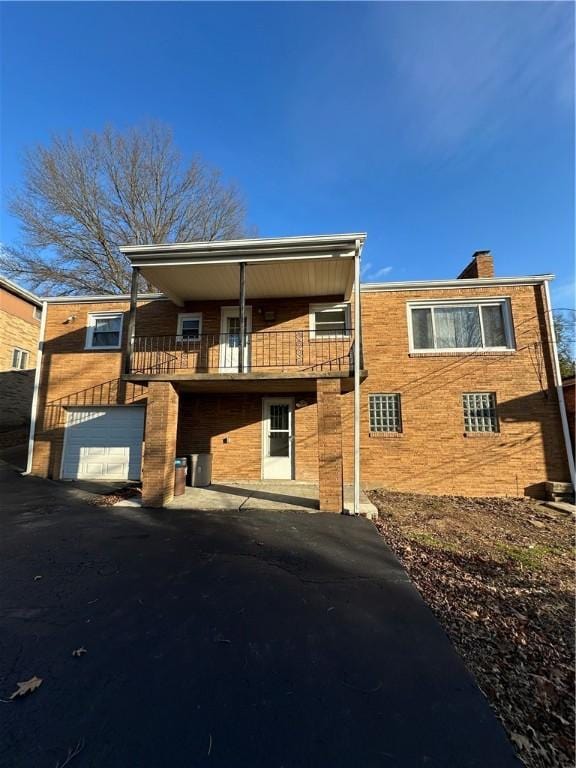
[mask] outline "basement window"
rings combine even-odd
[[[86,349],[118,349],[121,345],[121,341],[123,313],[98,313],[98,314],[88,314],[88,324],[86,340]]]
[[[408,304],[408,315],[410,334],[410,352],[432,352],[440,350],[460,351],[483,350],[491,350],[500,351],[513,349],[513,340],[511,316],[508,299],[493,299],[495,300],[412,303]]]
[[[370,433],[402,433],[401,404],[400,394],[394,393],[391,394],[373,394],[369,395],[369,409]]]
[[[18,348],[14,348],[12,358],[12,368],[19,370],[24,370],[28,368],[29,352],[25,350]]]
[[[495,393],[465,393],[463,396],[463,406],[465,433],[495,433],[499,432],[499,428],[496,410],[496,398]]]

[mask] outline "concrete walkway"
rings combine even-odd
[[[169,503],[168,508],[173,509],[204,511],[214,510],[247,512],[257,510],[311,512],[318,511],[318,484],[303,483],[295,481],[262,481],[251,483],[238,483],[214,484],[204,488],[193,488],[187,487],[184,495],[176,497]],[[377,511],[363,492],[361,498],[361,515],[371,518],[376,517]],[[344,495],[345,509],[350,512],[353,508],[353,486],[346,486]]]

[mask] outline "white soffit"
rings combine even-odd
[[[310,260],[306,259],[290,261],[280,260],[246,263],[246,299],[273,298],[296,296],[325,296],[346,294],[353,272],[354,262],[352,258],[335,257]],[[239,263],[224,263],[213,264],[184,264],[141,266],[140,270],[145,279],[165,294],[182,301],[212,299],[238,300],[240,273]]]

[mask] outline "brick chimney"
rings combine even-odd
[[[458,279],[489,278],[494,277],[494,267],[492,253],[488,250],[476,251],[473,255],[472,260],[458,276]]]

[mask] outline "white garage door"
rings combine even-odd
[[[71,408],[67,410],[67,420],[65,432],[62,473],[62,479],[125,480],[140,480],[144,421],[144,407],[114,407],[112,408]]]

